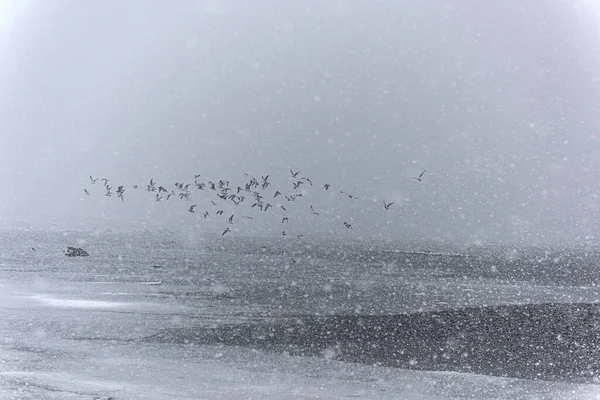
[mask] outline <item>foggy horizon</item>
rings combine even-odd
[[[0,184],[5,189],[0,204],[0,226],[17,220],[37,226],[86,227],[91,229],[160,227],[194,229],[218,236],[227,225],[221,220],[204,221],[200,209],[211,197],[199,193],[198,214],[187,213],[188,202],[158,203],[144,189],[150,178],[171,189],[177,180],[192,184],[196,173],[206,180],[228,179],[234,186],[247,180],[244,174],[271,175],[270,193],[288,184],[290,168],[315,181],[302,206],[314,205],[322,219],[298,210],[291,233],[326,234],[342,238],[412,238],[465,242],[571,243],[580,241],[599,242],[599,212],[600,152],[598,110],[600,72],[598,60],[600,7],[589,1],[536,3],[536,8],[518,1],[477,5],[467,1],[414,3],[410,1],[277,3],[272,1],[233,3],[216,1],[192,2],[45,2],[21,1],[19,11],[0,30]],[[280,215],[263,214],[257,220],[238,222],[236,234],[281,235]],[[125,201],[103,196],[98,186],[90,185],[89,176],[110,178],[112,186],[125,185]],[[356,202],[323,189],[323,183],[360,197]],[[226,210],[242,216],[251,205]],[[422,183],[410,178],[426,170]],[[340,225],[351,219],[352,232]],[[386,212],[383,201],[396,203]]]

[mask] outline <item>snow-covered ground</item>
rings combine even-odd
[[[233,323],[273,322],[290,315],[389,314],[470,306],[540,302],[595,302],[599,297],[595,285],[565,285],[477,276],[466,277],[440,265],[416,265],[398,260],[324,255],[308,250],[300,252],[250,248],[243,250],[210,245],[179,245],[177,241],[153,243],[135,237],[111,242],[90,234],[44,235],[25,233],[2,243],[0,266],[0,399],[9,399],[295,399],[335,399],[352,398],[375,399],[450,399],[454,398],[551,399],[600,399],[600,385],[521,379],[445,371],[421,371],[338,361],[331,353],[303,357],[261,348],[200,343],[193,340],[147,340],[170,330],[198,331]],[[68,245],[80,246],[91,252],[88,258],[67,258],[60,252]]]

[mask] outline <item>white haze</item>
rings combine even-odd
[[[444,239],[450,241],[571,242],[597,240],[600,146],[598,134],[599,66],[598,12],[590,2],[357,1],[245,2],[85,1],[58,0],[51,2],[25,1],[0,38],[0,219],[42,225],[58,224],[63,227],[126,228],[183,226],[218,235],[223,224],[203,221],[185,211],[187,203],[155,204],[147,192],[132,193],[131,184],[144,185],[152,177],[170,187],[177,180],[193,181],[195,172],[206,178],[242,181],[246,172],[259,176],[270,173],[275,183],[286,182],[290,167],[320,184],[313,201],[326,217],[319,222],[307,215],[298,216],[296,232],[368,237]],[[124,202],[98,195],[83,196],[91,174],[128,187]],[[277,219],[240,223],[239,234],[281,234]],[[320,188],[324,182],[362,197],[358,203],[326,196]],[[422,183],[409,178],[423,169],[428,171]],[[340,221],[353,220],[353,231],[344,230]],[[397,202],[385,213],[381,200]]]

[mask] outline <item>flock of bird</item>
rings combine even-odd
[[[271,184],[270,175],[264,175],[258,179],[251,175],[246,173],[247,180],[240,185],[232,185],[229,180],[201,180],[201,175],[195,174],[193,183],[175,182],[173,190],[158,184],[152,177],[142,190],[155,194],[153,200],[157,202],[167,201],[172,198],[192,202],[192,190],[201,191],[215,195],[214,199],[209,200],[214,210],[205,209],[200,215],[206,220],[211,214],[222,216],[225,212],[223,204],[228,203],[235,206],[248,204],[250,210],[261,212],[266,212],[270,209],[279,209],[282,213],[281,224],[287,225],[290,219],[286,205],[292,205],[299,199],[303,198],[307,192],[305,188],[316,188],[311,179],[300,175],[300,171],[290,170],[288,178],[289,182],[288,190],[282,187],[273,191],[268,189]],[[90,184],[95,185],[102,182],[105,196],[110,197],[114,195],[123,202],[125,198],[125,185],[119,185],[115,191],[107,178],[94,178],[90,176]],[[351,200],[358,200],[359,197],[339,189],[337,193]],[[225,219],[225,223],[232,225],[237,218],[234,213]],[[325,183],[321,190],[328,192],[335,192],[331,184]],[[197,204],[190,204],[186,211],[192,214],[196,214]],[[307,212],[317,216],[321,215],[310,203]],[[383,209],[387,211],[396,203],[382,201]],[[425,170],[423,170],[419,176],[411,177],[419,182],[423,181]],[[347,229],[354,229],[348,221],[343,221],[342,226]],[[228,225],[221,234],[221,237],[232,231]],[[241,218],[253,220],[255,217],[248,215],[242,215]],[[84,195],[91,196],[90,191],[84,187]],[[132,185],[132,190],[138,190],[140,185]],[[288,236],[287,230],[282,230],[282,236]],[[298,233],[297,238],[302,238],[304,235]]]

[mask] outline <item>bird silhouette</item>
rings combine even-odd
[[[230,232],[230,230],[228,226],[223,232],[221,235],[222,236],[223,236],[229,232]]]
[[[302,181],[298,181],[294,183],[293,186],[294,190],[298,189],[300,185],[304,184],[304,182]]]
[[[232,214],[226,222],[230,224],[234,224],[233,223],[234,214],[233,216]]]
[[[91,175],[89,177],[92,184],[94,184],[99,180],[97,179],[93,179]]]
[[[386,201],[383,201],[383,205],[385,209],[385,210],[389,210],[389,207],[394,204],[394,202],[386,203],[384,202]]]
[[[350,194],[343,191],[340,191],[341,194],[345,194],[347,196],[352,199],[357,199],[359,198],[355,196]]]
[[[84,189],[85,194],[89,196],[90,194],[87,189]]]
[[[346,228],[351,229],[352,229],[351,223],[350,225],[348,222],[345,222],[343,223]]]
[[[299,179],[304,180],[308,182],[309,182],[310,185],[313,186],[312,180],[308,178],[304,177],[303,177]]]
[[[290,169],[291,177],[296,178],[297,178],[298,175],[300,171],[294,172],[292,172],[294,171]]]
[[[420,182],[422,181],[422,178],[425,172],[426,172],[424,169],[418,177],[412,177],[412,179],[414,179]]]
[[[324,187],[326,191],[332,186],[329,184],[325,184]]]
[[[195,209],[196,205],[191,205],[188,210],[190,213],[194,213],[195,212],[194,207]]]
[[[283,217],[281,222],[283,223],[289,221],[289,218],[287,217]]]
[[[273,197],[275,198],[276,197],[279,195],[282,195],[282,193],[278,191],[276,191]]]

